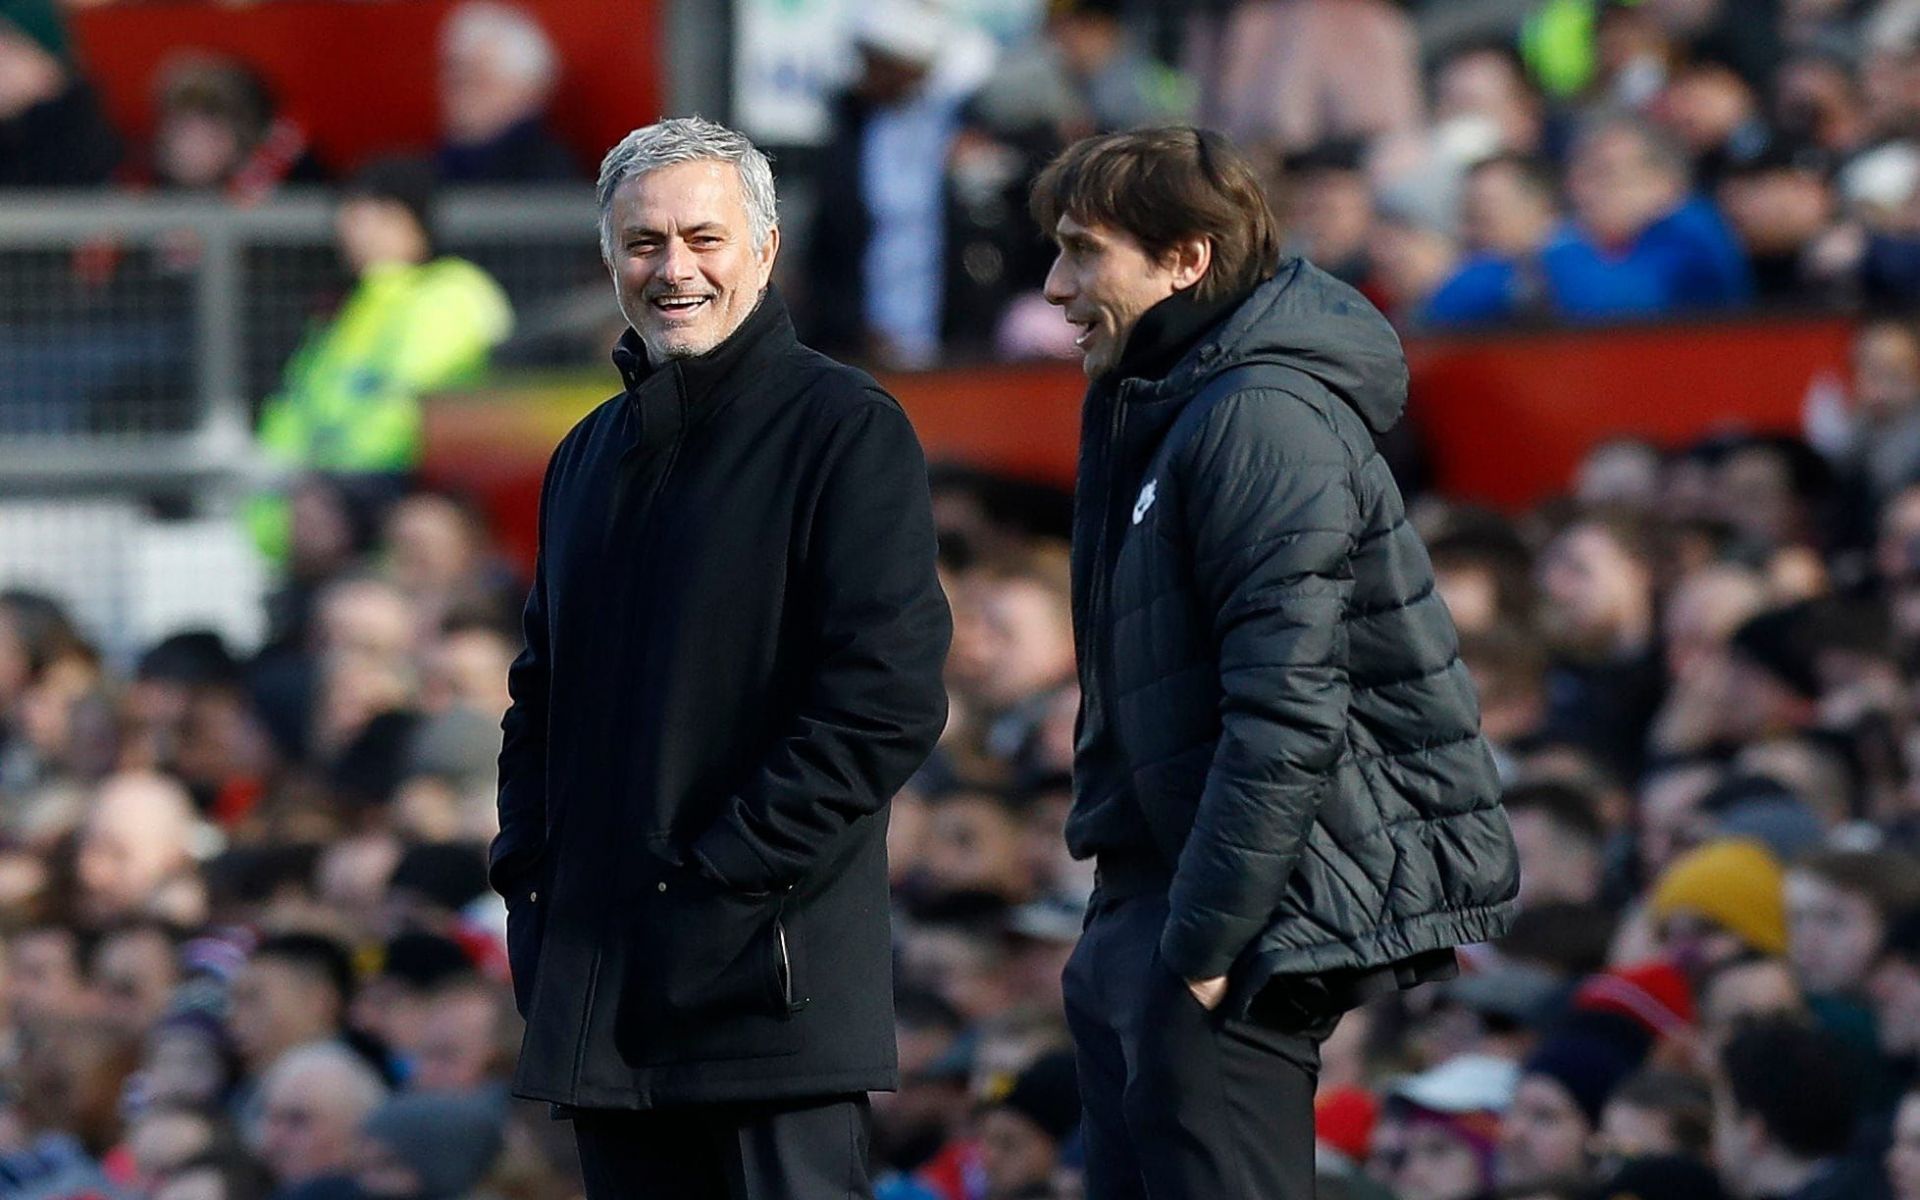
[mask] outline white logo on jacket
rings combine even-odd
[[[1132,524],[1139,525],[1154,503],[1157,496],[1157,480],[1150,479],[1143,487],[1132,513]]]

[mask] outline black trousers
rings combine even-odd
[[[871,1113],[866,1096],[858,1095],[800,1104],[782,1103],[705,1105],[647,1111],[575,1110],[573,1118],[588,1200],[872,1200],[867,1168]]]
[[[1311,1200],[1314,1195],[1313,1102],[1319,1067],[1319,1047],[1332,1022],[1297,1032],[1207,1011],[1159,956],[1158,945],[1168,912],[1165,894],[1153,893],[1116,901],[1096,896],[1088,924],[1064,974],[1067,1016],[1076,1047],[1087,1163],[1087,1200]]]

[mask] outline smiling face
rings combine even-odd
[[[1089,379],[1104,375],[1118,364],[1129,337],[1142,315],[1159,302],[1198,282],[1210,264],[1210,243],[1202,239],[1157,261],[1129,235],[1103,225],[1084,225],[1067,215],[1060,216],[1053,234],[1060,250],[1045,280],[1045,299],[1064,310],[1067,321],[1080,332],[1074,343],[1084,354],[1083,368]]]
[[[738,168],[721,160],[702,160],[656,168],[625,180],[613,194],[609,215],[611,232],[609,264],[621,310],[655,361],[704,355],[723,343],[751,314],[769,281],[779,242],[777,229],[769,231],[763,245],[753,246],[746,196]]]

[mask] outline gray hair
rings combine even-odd
[[[520,8],[490,0],[471,0],[455,9],[441,29],[440,42],[442,54],[494,50],[501,65],[513,75],[541,87],[551,86],[559,73],[559,58],[549,35],[535,18]]]
[[[613,260],[612,196],[627,179],[664,167],[700,160],[732,163],[738,171],[744,194],[752,248],[760,250],[777,223],[777,201],[770,160],[745,135],[702,117],[672,118],[632,131],[609,151],[602,162],[597,188],[603,258]]]

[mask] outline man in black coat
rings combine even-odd
[[[1503,933],[1517,892],[1517,860],[1454,628],[1375,439],[1399,421],[1406,398],[1406,365],[1391,327],[1355,291],[1300,260],[1279,261],[1277,228],[1247,161],[1219,134],[1168,128],[1107,135],[1073,145],[1035,183],[1033,215],[1060,247],[1045,290],[1080,332],[1088,377],[1073,544],[1075,626],[1083,697],[1068,845],[1099,867],[1091,917],[1064,979],[1085,1107],[1089,1200],[1290,1200],[1313,1195],[1313,1097],[1320,1044],[1341,1012],[1376,994],[1454,973],[1453,947]]]
[[[670,120],[632,133],[606,156],[599,186],[604,251],[629,330],[613,354],[627,388],[584,419],[555,450],[542,492],[539,559],[525,618],[526,649],[511,669],[491,878],[509,905],[509,957],[527,1029],[513,1090],[555,1104],[574,1120],[590,1195],[750,1200],[865,1195],[866,1091],[893,1087],[895,1072],[884,830],[888,800],[931,750],[946,720],[941,674],[951,623],[935,574],[935,541],[924,457],[902,409],[868,377],[801,346],[769,277],[779,243],[770,166],[745,137],[702,120]]]

